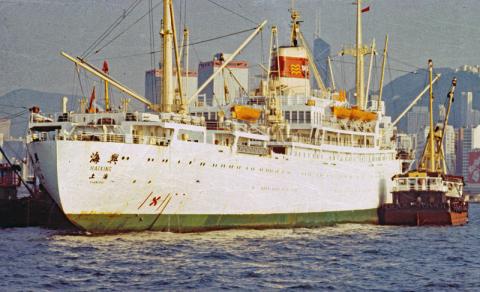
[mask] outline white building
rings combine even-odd
[[[10,134],[11,120],[7,119],[0,119],[0,135],[1,133],[4,139],[8,139],[10,136]]]
[[[426,127],[428,123],[429,115],[428,107],[424,106],[416,106],[412,108],[412,109],[407,115],[407,133],[410,134],[416,134]]]
[[[458,129],[457,132],[458,137],[457,141],[457,145],[458,161],[457,165],[461,168],[461,172],[457,170],[457,174],[464,176],[465,178],[468,176],[469,160],[469,154],[473,149],[480,148],[480,126],[472,128],[466,128]]]
[[[155,104],[161,104],[161,99],[162,73],[161,69],[152,70],[146,71],[145,78],[145,97],[150,101]],[[197,73],[192,71],[187,72],[182,72],[182,86],[184,90],[186,98],[189,98],[197,89]],[[174,72],[173,81],[174,86],[174,90],[178,93],[178,85],[177,81],[176,72]]]
[[[403,151],[409,154],[414,152],[416,149],[417,139],[416,135],[412,134],[398,133],[396,136],[397,147],[397,151]]]
[[[456,112],[457,126],[460,127],[465,127],[465,128],[473,126],[472,122],[473,106],[473,93],[471,92],[462,92],[460,97],[456,99],[456,100],[458,104],[459,108]]]
[[[245,61],[239,61],[233,60],[225,67],[221,73],[216,76],[213,80],[199,95],[205,94],[205,103],[210,106],[217,105],[223,105],[228,103],[236,98],[248,95],[249,85],[249,74],[248,63]],[[213,61],[202,62],[199,64],[198,71],[198,85],[201,86],[222,64],[230,55],[219,53],[214,56]]]

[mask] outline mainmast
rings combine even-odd
[[[163,17],[162,28],[160,34],[162,38],[163,42],[162,82],[162,87],[161,110],[164,112],[172,112],[174,97],[173,81],[172,77],[173,73],[172,52],[173,46],[173,34],[171,22],[170,5],[171,0],[163,0]]]
[[[429,82],[430,86],[429,91],[429,113],[430,127],[429,131],[430,155],[430,171],[433,172],[435,171],[435,154],[434,133],[433,111],[433,88],[432,84],[433,74],[433,64],[431,58],[428,62],[429,70]]]
[[[364,54],[362,51],[362,26],[361,15],[362,11],[361,6],[361,0],[357,0],[357,17],[356,40],[356,82],[356,90],[357,106],[361,109],[365,109],[364,84]]]

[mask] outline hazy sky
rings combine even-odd
[[[25,88],[69,94],[78,93],[72,64],[58,55],[61,50],[78,55],[82,54],[87,48],[135,0],[0,0],[0,95],[19,88]],[[375,38],[381,50],[385,34],[390,33],[390,52],[392,59],[390,63],[392,68],[410,70],[414,67],[425,67],[427,59],[432,58],[436,66],[457,67],[464,64],[478,64],[480,52],[480,1],[476,0],[370,0],[363,3],[371,6],[370,12],[364,14],[364,38],[366,42]],[[217,6],[208,0],[176,0],[176,16],[179,23],[180,14],[184,15],[186,2],[186,22],[190,29],[192,43],[201,40],[254,27],[254,23],[268,18],[270,25],[275,24],[279,26],[281,42],[287,42],[290,0],[212,0],[243,16],[243,18]],[[98,54],[90,57],[91,62],[100,65],[103,58],[139,54],[131,57],[110,59],[111,74],[127,85],[143,94],[144,90],[144,71],[151,68],[149,54],[143,54],[150,50],[150,34],[148,17],[145,17]],[[343,44],[354,43],[355,27],[355,8],[350,0],[297,0],[296,7],[302,14],[304,35],[312,41],[316,17],[320,17],[322,37],[332,45],[332,53],[338,51]],[[248,34],[243,34],[217,41],[196,45],[191,52],[191,64],[195,67],[199,60],[209,60],[213,54],[220,51],[232,52]],[[265,57],[270,32],[268,28],[240,55],[253,65],[261,61],[262,38]],[[124,30],[147,12],[149,0],[143,0],[137,7],[110,36],[107,41]],[[155,48],[160,46],[158,33],[162,11],[160,5],[154,12]],[[351,74],[349,65],[335,67],[337,74]],[[403,73],[392,71],[392,77]],[[160,0],[153,0],[153,5],[159,4]]]

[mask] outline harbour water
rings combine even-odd
[[[480,291],[480,205],[471,205],[470,224],[459,227],[398,227],[350,224],[314,229],[276,230],[242,230],[187,234],[149,232],[96,236],[35,228],[0,229],[1,290],[127,290],[242,289],[268,289],[277,288],[320,289],[351,291],[364,290],[390,291],[395,290],[422,291],[465,290]]]

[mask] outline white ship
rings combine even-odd
[[[92,232],[110,232],[140,230],[155,230],[184,232],[231,228],[270,228],[309,227],[348,222],[373,223],[378,222],[377,209],[381,204],[389,201],[393,175],[401,172],[401,163],[397,159],[390,118],[385,116],[380,101],[368,108],[363,77],[363,56],[372,50],[361,43],[361,2],[357,3],[357,43],[349,52],[357,58],[357,106],[350,106],[345,99],[345,92],[325,88],[317,71],[299,28],[298,13],[292,10],[291,45],[278,48],[275,43],[276,28],[272,28],[271,63],[267,80],[262,83],[262,98],[246,99],[245,104],[216,110],[216,119],[207,121],[201,112],[212,110],[198,105],[189,108],[188,103],[195,101],[201,88],[188,101],[180,91],[176,95],[173,89],[173,63],[176,63],[177,81],[181,82],[181,76],[171,0],[165,0],[163,20],[163,70],[162,101],[160,105],[153,104],[80,58],[66,57],[105,82],[105,88],[112,86],[145,103],[152,111],[143,113],[130,112],[125,102],[119,111],[111,109],[106,88],[105,112],[97,112],[83,103],[81,112],[68,112],[65,104],[63,113],[46,115],[33,108],[29,125],[29,154],[41,183],[72,223],[84,230]],[[265,21],[222,65],[228,64],[265,24]],[[312,69],[320,89],[310,90],[309,67]]]

